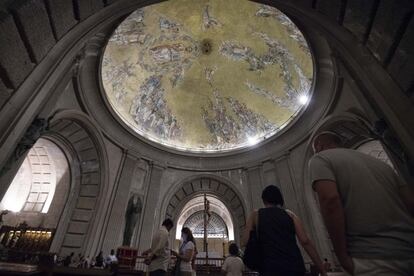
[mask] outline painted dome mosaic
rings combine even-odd
[[[177,150],[197,152],[223,152],[250,146],[274,135],[289,124],[304,107],[309,97],[313,74],[313,64],[309,48],[302,34],[290,19],[277,9],[245,0],[171,0],[136,10],[119,25],[109,40],[104,53],[101,71],[104,90],[111,107],[122,120],[137,133],[149,140]]]

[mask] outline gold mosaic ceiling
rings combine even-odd
[[[313,63],[308,46],[303,36],[294,24],[285,15],[275,8],[243,0],[171,0],[162,3],[149,6],[135,11],[118,26],[107,44],[102,61],[102,81],[107,98],[113,110],[125,123],[140,135],[154,142],[180,150],[198,152],[221,152],[250,146],[274,135],[288,124],[307,103],[313,76]]]

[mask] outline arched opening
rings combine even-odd
[[[355,149],[363,153],[367,154],[380,160],[384,162],[393,168],[394,168],[394,166],[390,158],[381,142],[378,140],[370,140],[368,141],[363,143],[357,146]]]
[[[210,207],[211,219],[207,226],[212,231],[207,231],[209,245],[208,250],[209,258],[221,258],[228,253],[228,243],[231,241],[238,243],[245,226],[246,219],[245,214],[245,206],[242,198],[229,182],[215,175],[200,175],[183,180],[179,185],[179,188],[171,193],[171,197],[167,203],[166,212],[166,217],[171,217],[175,222],[173,245],[178,248],[179,241],[181,237],[181,230],[183,226],[187,226],[196,234],[198,254],[197,257],[202,258],[206,256],[203,246],[203,238],[198,236],[205,233],[199,229],[204,227],[203,217],[204,207],[204,194],[208,200]]]
[[[106,181],[105,174],[105,162],[102,161],[106,153],[103,149],[99,134],[84,116],[67,111],[64,111],[55,115],[55,120],[52,121],[47,136],[63,145],[71,167],[71,179],[70,195],[65,203],[65,207],[61,217],[51,249],[54,252],[58,252],[62,255],[66,255],[72,252],[78,253],[83,252],[87,254],[96,254],[98,244],[91,245],[92,241],[90,237],[91,233],[100,233],[101,228],[97,228],[96,223],[100,218],[96,211],[102,203],[99,196],[101,189],[104,189]]]
[[[5,247],[18,249],[25,248],[30,244],[29,251],[45,251],[49,250],[55,231],[57,227],[69,193],[71,179],[70,174],[70,167],[64,152],[52,141],[41,137],[30,150],[19,169],[0,203],[0,209],[10,211],[3,217],[3,224],[0,230],[0,241]],[[20,231],[19,235],[16,231]]]
[[[207,241],[208,247],[208,256],[215,258],[224,257],[227,253],[228,244],[230,241],[234,241],[235,236],[234,231],[234,223],[230,212],[224,203],[220,199],[210,194],[206,194],[206,198],[209,203],[209,213],[206,218]],[[175,244],[177,247],[181,237],[181,230],[183,227],[187,227],[191,230],[196,241],[196,245],[198,250],[198,257],[202,258],[206,256],[206,253],[204,249],[204,215],[205,211],[204,200],[204,195],[199,195],[186,203],[179,216],[177,223],[175,235]]]

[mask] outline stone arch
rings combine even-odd
[[[372,140],[365,141],[357,146],[355,149],[366,154],[376,158],[382,161],[387,164],[394,169],[394,165],[386,150],[380,140],[376,139],[372,139]]]
[[[73,112],[64,111],[57,114],[51,122],[49,130],[44,136],[59,145],[68,157],[71,173],[71,184],[70,193],[58,226],[51,250],[59,251],[63,255],[73,251],[94,254],[98,249],[97,238],[101,232],[96,228],[101,215],[98,211],[102,201],[100,195],[105,192],[107,180],[107,173],[106,175],[107,163],[106,154],[102,138],[99,131],[93,127],[93,126],[84,114]]]
[[[308,143],[308,149],[312,147],[311,143],[314,137],[319,133],[327,130],[335,132],[343,138],[344,146],[349,147],[358,144],[371,137],[375,135],[372,128],[372,123],[366,118],[359,114],[363,113],[356,110],[351,110],[338,114],[330,115],[325,118],[318,125],[313,131],[310,139]]]
[[[210,206],[210,210],[211,214],[220,217],[226,227],[227,233],[227,238],[230,240],[235,240],[235,226],[232,215],[224,203],[219,199],[210,195],[207,195],[207,200],[209,200]],[[184,227],[187,222],[194,214],[199,213],[204,213],[204,196],[197,196],[186,202],[181,210],[180,215],[176,221],[175,228],[176,226],[176,232],[175,236],[178,240],[181,236],[181,227]],[[212,222],[212,220],[209,221]]]
[[[70,184],[70,170],[68,160],[65,154],[57,144],[42,135],[24,157],[23,161],[14,175],[7,190],[0,203],[0,209],[7,209],[16,213],[12,216],[6,216],[3,220],[4,225],[14,226],[23,222],[27,223],[29,227],[37,227],[51,229],[56,229],[59,220],[65,206],[66,200],[69,194]]]
[[[409,165],[401,145],[386,123],[381,119],[374,122],[363,116],[361,114],[358,110],[349,110],[339,114],[327,116],[314,130],[308,143],[308,155],[312,155],[312,147],[311,142],[314,136],[323,131],[327,130],[335,132],[341,137],[345,147],[352,148],[356,148],[365,143],[371,140],[379,140],[393,163],[395,163],[400,171],[409,178],[409,172],[407,168]]]
[[[394,133],[384,120],[380,119],[376,121],[373,121],[361,115],[363,113],[356,109],[352,109],[339,114],[327,116],[314,130],[309,141],[308,148],[308,155],[312,153],[311,142],[314,136],[324,130],[332,131],[338,134],[342,138],[345,147],[352,148],[356,148],[365,143],[371,140],[378,140],[393,163],[396,167],[396,170],[404,176],[409,183],[413,174],[411,161],[405,152],[402,145]]]
[[[231,214],[234,225],[235,235],[236,239],[240,236],[245,226],[246,218],[246,209],[242,199],[237,190],[233,188],[233,185],[226,180],[214,175],[198,175],[181,181],[171,193],[167,193],[172,195],[168,199],[165,211],[165,216],[171,218],[175,221],[177,221],[182,210],[187,202],[196,197],[204,194],[205,193],[218,199],[225,205]]]

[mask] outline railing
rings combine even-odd
[[[196,258],[195,261],[195,268],[197,272],[201,274],[208,273],[214,274],[219,273],[224,262],[224,258]],[[136,259],[135,265],[133,269],[139,271],[147,272],[147,270],[148,266],[144,263],[145,257],[139,255]],[[168,270],[171,271],[175,264],[176,260],[173,256],[170,261]],[[258,273],[245,270],[244,275],[258,275]]]
[[[220,273],[224,260],[223,258],[196,258],[195,263],[195,268],[197,272],[204,273]]]
[[[195,263],[196,266],[203,266],[218,267],[222,268],[220,267],[222,266],[224,262],[224,258],[196,258]]]
[[[142,271],[146,272],[147,271],[147,267],[149,267],[145,264],[144,263],[145,257],[141,256],[138,256],[136,259],[136,264],[135,262],[134,270]]]

